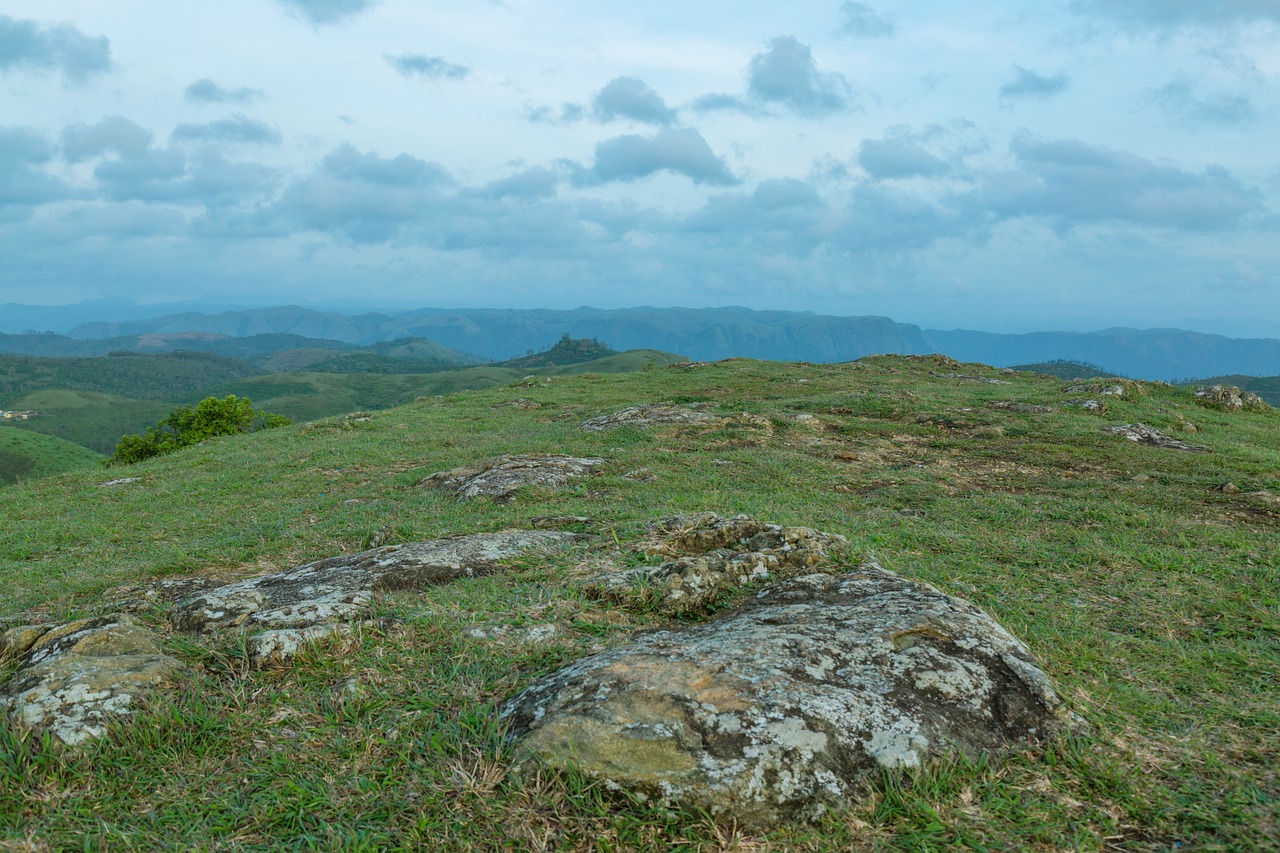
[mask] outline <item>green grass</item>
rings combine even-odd
[[[170,648],[197,668],[102,740],[77,753],[0,726],[0,848],[386,849],[919,850],[1267,850],[1280,845],[1280,506],[1261,492],[1280,494],[1280,413],[1217,413],[1194,405],[1189,389],[1143,384],[1144,394],[1111,400],[1105,417],[1063,405],[1062,380],[885,356],[845,365],[800,365],[734,360],[701,367],[543,377],[421,399],[358,423],[334,420],[211,442],[118,471],[140,482],[104,489],[101,472],[76,472],[5,488],[0,530],[1,617],[33,609],[53,619],[105,611],[113,587],[207,571],[229,578],[357,550],[377,531],[398,542],[526,525],[534,515],[587,515],[594,543],[554,559],[521,562],[507,574],[379,599],[376,614],[389,620],[315,647],[290,666],[251,671],[234,642],[173,638]],[[510,777],[494,708],[533,679],[638,630],[665,625],[656,615],[587,599],[570,579],[570,568],[593,549],[636,537],[653,518],[701,509],[838,532],[890,569],[975,601],[1026,642],[1090,728],[1081,737],[991,761],[955,762],[877,780],[852,810],[752,837],[701,816],[634,802],[575,776]],[[579,487],[526,492],[509,504],[455,501],[414,486],[426,474],[502,452],[559,452],[604,456],[609,465]],[[581,421],[634,403],[695,401],[732,420],[718,426],[583,433]],[[1104,433],[1102,426],[1139,421],[1172,431],[1182,419],[1199,430],[1182,436],[1213,451],[1197,455],[1141,446]],[[507,645],[470,639],[466,626],[552,621],[566,629],[546,646]],[[987,406],[1000,400],[1054,406],[1050,413],[1020,413]],[[362,693],[340,701],[332,689],[352,677]],[[939,375],[948,373],[999,379],[998,386]],[[658,476],[638,483],[622,476],[641,467]],[[162,628],[162,612],[137,617]],[[503,406],[521,397],[540,408]]]
[[[58,438],[18,429],[4,424],[0,429],[0,484],[9,484],[25,479],[36,479],[82,468],[95,466],[101,462],[103,456],[78,445]]]
[[[97,392],[56,389],[30,393],[11,401],[9,408],[39,412],[38,417],[15,423],[17,428],[58,438],[81,446],[97,453],[110,454],[123,434],[142,434],[148,426],[153,426],[174,408],[170,403],[135,399]]]

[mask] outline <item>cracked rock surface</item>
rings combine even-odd
[[[475,464],[433,474],[421,481],[418,485],[442,489],[463,500],[486,497],[501,501],[511,500],[519,490],[528,486],[561,487],[574,479],[588,475],[596,468],[605,464],[605,460],[598,458],[582,458],[559,455],[529,454],[499,456]]]
[[[6,633],[4,647],[21,661],[13,677],[0,686],[0,711],[27,725],[45,727],[66,744],[76,745],[104,734],[107,718],[128,713],[135,697],[164,683],[183,668],[179,661],[161,652],[156,634],[135,624],[127,615],[117,615],[81,620],[55,627],[20,627]]]
[[[419,588],[499,571],[499,562],[534,549],[563,547],[581,537],[571,533],[541,530],[511,530],[384,547],[354,554],[333,557],[280,572],[233,583],[183,599],[171,611],[171,621],[178,630],[204,634],[234,629],[263,632],[250,639],[258,656],[291,655],[302,642],[344,629],[346,621],[361,617],[376,591]]]
[[[751,828],[765,829],[787,820],[818,818],[825,805],[846,805],[856,798],[861,782],[887,768],[911,768],[953,751],[978,756],[1055,735],[1072,725],[1071,716],[1025,646],[973,604],[906,580],[869,561],[853,574],[807,574],[763,590],[755,601],[711,623],[642,635],[628,644],[573,663],[512,698],[502,709],[517,745],[517,768],[573,766],[612,787],[705,810]]]
[[[645,428],[663,424],[710,424],[719,423],[722,419],[702,411],[674,405],[641,405],[626,408],[614,413],[593,418],[582,424],[582,429],[591,432],[598,432],[626,426]]]
[[[602,572],[587,580],[587,590],[603,597],[625,600],[656,596],[658,609],[669,616],[704,609],[727,590],[753,581],[782,578],[811,571],[825,563],[832,548],[846,540],[842,537],[803,527],[787,527],[765,523],[744,515],[726,519],[709,512],[670,517],[649,525],[649,535],[634,549],[647,555],[671,558],[656,566],[643,566]]]
[[[1139,422],[1106,428],[1108,432],[1121,436],[1131,441],[1148,444],[1159,447],[1194,452],[1209,452],[1208,448],[1192,445],[1174,438],[1147,425]]]

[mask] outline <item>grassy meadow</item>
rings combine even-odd
[[[289,665],[251,668],[242,642],[169,635],[167,649],[193,668],[90,746],[70,751],[38,733],[0,725],[0,850],[126,849],[743,850],[1270,850],[1280,842],[1280,412],[1222,414],[1195,405],[1190,389],[1134,382],[1098,416],[1072,404],[1063,379],[928,358],[877,357],[847,364],[814,365],[737,360],[612,373],[502,378],[480,391],[434,390],[399,408],[207,442],[172,455],[107,472],[89,469],[0,489],[0,627],[104,613],[136,583],[197,574],[233,579],[363,549],[372,538],[390,544],[528,525],[534,516],[586,517],[568,527],[592,537],[566,554],[520,560],[507,573],[378,599],[371,620],[350,636],[317,643]],[[587,598],[574,583],[574,565],[640,536],[648,520],[705,509],[846,535],[850,560],[873,553],[886,568],[974,601],[1025,642],[1089,728],[1078,737],[975,763],[958,761],[876,780],[856,807],[757,836],[703,815],[636,801],[572,774],[510,777],[497,705],[540,676],[642,629],[672,625],[655,614]],[[527,490],[509,503],[459,502],[416,485],[427,474],[506,452],[603,456],[605,470],[564,490]],[[697,406],[727,419],[720,425],[582,432],[582,421],[629,405],[663,401]],[[1138,420],[1212,452],[1190,453],[1129,442],[1103,429]],[[547,623],[561,629],[549,643],[476,639],[467,628]],[[165,631],[165,612],[159,606],[135,618]],[[110,476],[139,480],[107,487]]]
[[[0,485],[13,483],[22,480],[40,478],[74,470],[98,465],[103,457],[99,454],[78,445],[58,438],[0,425]]]

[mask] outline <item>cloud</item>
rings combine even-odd
[[[393,158],[383,158],[372,152],[362,153],[350,145],[342,145],[328,154],[317,170],[293,182],[270,213],[308,229],[338,233],[360,244],[387,241],[407,225],[423,218],[438,205],[441,191],[453,187],[453,179],[443,167],[403,153]]]
[[[1066,73],[1049,76],[1041,75],[1015,64],[1015,77],[1000,88],[999,92],[1001,99],[1045,99],[1061,93],[1069,86],[1070,80]]]
[[[149,149],[153,139],[152,133],[134,122],[120,115],[112,115],[104,118],[95,125],[79,124],[69,126],[64,129],[61,137],[63,156],[68,162],[76,163],[110,153],[126,158],[141,157]]]
[[[1117,222],[1190,231],[1212,231],[1235,227],[1245,215],[1261,210],[1260,192],[1243,184],[1222,167],[1212,166],[1199,175],[1156,164],[1131,153],[1092,146],[1076,140],[1044,141],[1025,135],[1015,138],[1010,148],[1018,163],[1018,170],[991,175],[978,192],[983,206],[1002,217],[1045,216],[1062,229],[1085,223]]]
[[[842,32],[855,36],[866,37],[883,37],[891,35],[895,32],[896,26],[891,19],[879,14],[869,4],[854,2],[844,2],[841,7]]]
[[[384,59],[392,68],[405,77],[421,76],[430,79],[462,80],[470,74],[471,69],[465,66],[450,63],[440,57],[434,57],[421,54],[406,54],[398,55],[384,54]]]
[[[230,89],[222,87],[209,78],[203,78],[188,85],[185,90],[185,96],[188,101],[211,103],[229,103],[246,104],[261,98],[263,94],[261,90],[245,87]]]
[[[710,93],[697,98],[692,102],[691,107],[694,111],[702,114],[721,111],[738,112],[750,115],[760,114],[761,110],[744,99],[740,97],[723,93]]]
[[[664,126],[672,124],[676,117],[675,111],[669,108],[658,93],[641,80],[633,77],[618,77],[606,84],[595,96],[592,103],[592,115],[598,121],[605,122],[618,119],[629,119],[640,122]]]
[[[1234,124],[1249,121],[1255,116],[1252,104],[1246,96],[1218,93],[1205,97],[1198,96],[1187,81],[1176,81],[1150,93],[1150,99],[1172,117],[1193,123]]]
[[[53,147],[43,135],[33,129],[18,127],[0,127],[0,207],[44,204],[67,195],[67,189],[65,185],[42,170],[42,166],[53,158]]]
[[[716,156],[701,134],[690,128],[665,129],[654,136],[625,135],[599,143],[596,147],[593,166],[577,177],[577,182],[586,185],[617,181],[634,181],[665,170],[683,175],[698,184],[729,185],[738,183],[722,158]]]
[[[951,170],[947,163],[930,153],[917,143],[908,139],[889,138],[880,140],[866,139],[859,145],[858,164],[873,178],[878,180],[917,177],[936,177],[948,174]]]
[[[545,167],[533,167],[509,177],[491,182],[474,190],[473,194],[485,198],[494,199],[515,198],[519,199],[540,198],[548,198],[554,196],[561,177]]]
[[[293,14],[315,25],[333,24],[358,15],[376,6],[379,0],[276,0]]]
[[[554,107],[543,105],[535,106],[529,105],[524,108],[524,119],[530,123],[555,125],[562,124],[569,124],[584,120],[587,116],[587,110],[583,105],[565,101],[561,106],[558,113]]]
[[[170,142],[216,142],[236,144],[263,145],[278,145],[281,141],[281,134],[278,130],[260,121],[248,118],[242,114],[235,114],[229,118],[209,123],[199,124],[184,123],[176,126],[170,136]]]
[[[1280,6],[1272,0],[1216,0],[1210,3],[1203,0],[1073,0],[1070,5],[1071,10],[1081,15],[1110,18],[1130,28],[1173,29],[1188,25],[1215,27],[1226,27],[1244,23],[1265,22],[1280,23]]]
[[[28,68],[59,71],[68,84],[82,85],[95,75],[105,73],[112,69],[109,40],[105,37],[89,37],[70,24],[43,26],[33,20],[19,20],[6,15],[0,15],[0,73],[11,69]]]
[[[813,117],[851,109],[851,87],[841,74],[819,72],[810,48],[793,37],[785,36],[772,39],[768,50],[753,57],[748,66],[748,97],[763,103],[781,105],[802,116]]]

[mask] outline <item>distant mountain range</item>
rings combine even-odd
[[[210,313],[187,312],[155,317],[85,322],[69,329],[70,340],[47,335],[0,336],[0,349],[31,354],[85,355],[109,341],[113,347],[145,351],[137,342],[147,339],[177,349],[183,345],[176,335],[210,334],[238,338],[291,335],[293,345],[340,350],[344,345],[365,346],[398,339],[426,339],[449,349],[488,361],[508,359],[546,348],[564,335],[597,339],[618,350],[649,348],[679,353],[701,361],[738,357],[793,361],[838,362],[879,353],[917,354],[939,352],[961,360],[1003,366],[1060,359],[1086,361],[1126,376],[1169,381],[1224,374],[1280,375],[1280,340],[1235,338],[1175,329],[1110,329],[1093,332],[1041,332],[1022,334],[929,330],[883,317],[845,317],[781,311],[757,311],[739,307],[704,309],[638,307],[627,309],[423,309],[397,314],[368,313],[352,315],[289,306]],[[48,347],[63,346],[66,352],[31,351],[32,338],[45,338]],[[268,349],[282,347],[283,340],[260,341]],[[201,337],[186,338],[192,348],[201,348]],[[41,316],[51,319],[56,308],[41,308]],[[131,312],[140,306],[112,306],[114,310]],[[67,307],[83,317],[84,305]]]

